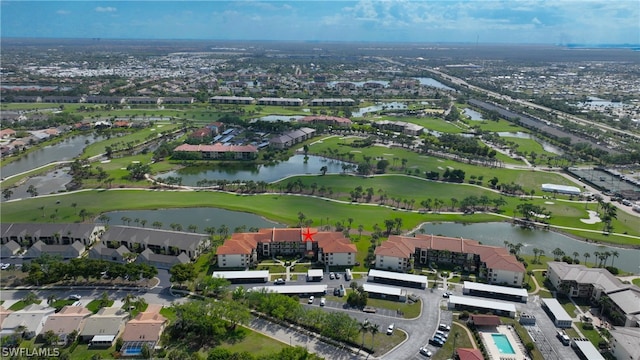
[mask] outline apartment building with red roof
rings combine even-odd
[[[459,266],[466,271],[477,273],[479,277],[492,284],[506,284],[512,286],[521,286],[524,278],[525,270],[524,265],[517,260],[506,248],[483,245],[474,240],[430,235],[418,235],[414,237],[398,236],[393,235],[375,250],[376,260],[376,268],[404,272],[412,269],[413,264],[425,265],[442,263]]]
[[[219,267],[249,267],[255,264],[260,260],[280,255],[289,255],[306,256],[314,260],[333,266],[351,266],[355,264],[357,248],[339,232],[320,232],[316,229],[290,228],[265,228],[253,233],[236,233],[216,250],[216,254]]]

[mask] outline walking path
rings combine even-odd
[[[461,328],[466,332],[469,339],[474,349],[478,349],[477,348],[476,342],[471,332],[464,324],[460,323],[457,321],[453,321],[453,324]]]

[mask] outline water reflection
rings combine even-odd
[[[342,166],[345,162],[325,158],[318,156],[309,155],[307,160],[305,161],[304,155],[294,155],[286,161],[283,161],[273,165],[236,165],[225,167],[189,167],[175,171],[159,174],[157,179],[169,177],[182,177],[182,185],[193,186],[197,186],[198,181],[205,179],[210,180],[247,180],[271,182],[293,175],[306,174],[320,174],[322,167],[327,166],[327,173],[339,173],[343,171]]]

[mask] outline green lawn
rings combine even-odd
[[[95,355],[100,355],[102,359],[109,359],[113,358],[113,354],[115,351],[115,345],[107,349],[103,349],[89,348],[87,344],[78,344],[74,350],[71,354],[71,359],[86,360],[91,360]]]
[[[579,328],[583,335],[597,348],[599,348],[599,344],[601,340],[602,342],[602,337],[595,328],[590,330],[587,330],[582,326],[586,323],[578,323]]]
[[[114,304],[114,300],[109,300],[106,306],[101,306],[101,299],[96,299],[91,301],[91,302],[87,304],[86,308],[91,311],[95,314],[96,313],[103,307],[110,307]]]
[[[404,313],[403,317],[407,319],[412,319],[418,317],[420,314],[422,303],[419,301],[415,303],[402,303],[394,301],[374,298],[367,298],[367,306],[390,310],[398,310]],[[346,303],[346,297],[339,297],[331,295],[324,296],[328,300],[335,301],[341,303]],[[345,284],[345,287],[347,287],[347,291],[353,291],[348,288],[348,284]]]
[[[529,154],[533,152],[539,155],[544,154],[550,157],[554,157],[558,155],[546,151],[540,143],[533,139],[520,138],[512,137],[504,137],[503,139],[509,143],[510,142],[514,144],[518,145],[516,151],[522,153],[526,152]],[[530,156],[526,157],[530,160]]]
[[[224,343],[219,346],[228,349],[233,352],[242,352],[247,351],[256,356],[262,356],[278,352],[289,345],[269,337],[245,328],[242,328],[237,331],[243,332],[243,335],[239,341],[232,343]]]
[[[11,306],[10,306],[8,310],[14,311],[18,311],[24,309],[24,308],[29,305],[24,301],[22,300],[19,300]],[[43,301],[41,300],[39,300],[35,303],[39,304]]]
[[[422,126],[426,129],[436,131],[443,133],[463,133],[466,129],[463,125],[451,123],[444,120],[440,118],[434,117],[406,117],[402,116],[398,117],[394,116],[381,116],[379,120],[400,121],[404,122],[413,123]]]
[[[556,297],[558,301],[569,315],[569,316],[573,317],[577,317],[578,315],[577,309],[576,307],[567,296],[561,295],[560,295]]]
[[[632,282],[634,285],[639,286],[640,286],[640,278],[635,278],[637,279],[633,279]]]
[[[526,129],[521,127],[506,120],[501,119],[498,121],[487,121],[489,120],[481,121],[472,121],[470,120],[466,122],[471,126],[479,126],[482,131],[497,132],[510,132],[527,131]]]
[[[64,306],[68,306],[73,305],[76,301],[77,300],[65,299],[59,299],[49,305],[57,310],[55,311],[58,311],[64,307]]]

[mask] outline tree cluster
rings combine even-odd
[[[80,278],[87,280],[104,278],[108,279],[125,278],[129,281],[135,282],[141,279],[150,279],[157,275],[157,269],[150,265],[134,262],[123,264],[102,260],[87,258],[78,258],[63,262],[61,258],[45,254],[23,265],[22,271],[29,273],[25,280],[28,284],[39,285],[48,284],[66,280],[71,280],[75,282]]]

